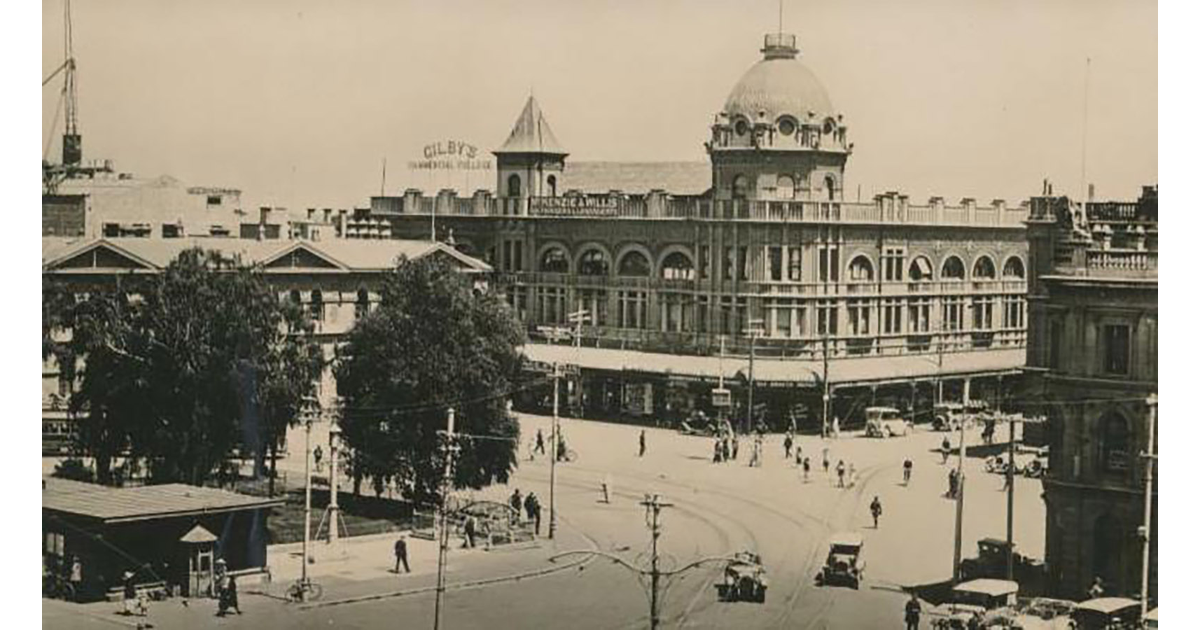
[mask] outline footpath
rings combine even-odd
[[[288,602],[285,594],[289,586],[300,577],[302,544],[273,545],[267,550],[271,579],[260,584],[239,580],[239,602],[245,614],[223,617],[221,625],[252,628],[269,627],[312,609],[348,606],[358,603],[398,597],[430,595],[436,590],[438,553],[436,541],[407,536],[410,572],[395,573],[394,545],[399,534],[385,534],[341,539],[339,552],[335,552],[324,542],[314,543],[308,575],[323,591],[319,599],[303,603]],[[561,523],[553,542],[543,535],[534,541],[491,547],[462,548],[462,539],[452,539],[445,568],[448,591],[480,587],[499,582],[529,579],[573,568],[588,561],[585,555],[568,556],[552,563],[549,558],[564,551],[593,548],[593,542],[566,523]],[[121,604],[109,602],[79,604],[43,599],[43,628],[64,628],[141,627],[170,628],[207,627],[216,614],[217,601],[209,598],[174,598],[159,602],[150,602],[148,617],[128,617],[117,613]]]

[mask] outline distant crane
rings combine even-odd
[[[61,182],[81,167],[82,157],[82,141],[78,129],[78,107],[76,89],[76,62],[73,50],[73,29],[70,0],[65,0],[64,19],[64,62],[42,81],[43,88],[59,74],[65,75],[63,85],[43,152],[43,181],[44,193],[53,194]],[[50,164],[47,160],[59,114],[65,103],[65,108],[61,163],[57,165]]]

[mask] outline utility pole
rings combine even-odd
[[[447,506],[447,501],[451,484],[452,465],[453,455],[456,449],[454,442],[454,433],[455,411],[450,407],[447,411],[447,429],[442,434],[445,439],[444,454],[445,458],[440,501],[439,530],[439,544],[438,567],[435,606],[434,630],[440,629],[442,611],[442,604],[445,588],[445,566],[449,540]]]
[[[952,577],[952,583],[957,584],[959,580],[962,554],[962,539],[963,513],[965,490],[965,477],[963,471],[963,467],[965,455],[965,421],[960,421],[960,440],[957,473],[956,515],[955,532],[954,563]]]
[[[745,433],[750,434],[753,430],[754,406],[754,368],[756,340],[763,324],[763,320],[758,318],[748,320],[751,343],[750,344],[749,367],[748,406],[746,420]]]
[[[1014,548],[1013,533],[1014,511],[1015,477],[1015,429],[1017,425],[1016,416],[1010,416],[1009,424],[1008,464],[1006,473],[1007,499],[1006,537],[1007,544],[1006,574],[1009,581],[1014,580]]]
[[[550,488],[550,517],[548,533],[549,539],[554,540],[557,526],[555,497],[556,475],[556,465],[559,455],[559,380],[561,375],[560,364],[556,363],[553,366],[554,391],[553,398],[552,437],[551,473]]]
[[[577,371],[575,382],[576,383],[575,394],[575,399],[577,412],[576,417],[582,417],[583,405],[583,383],[582,372],[581,341],[584,324],[590,323],[591,319],[589,310],[585,309],[581,309],[569,314],[568,320],[575,325],[575,359]]]
[[[658,494],[652,496],[647,495],[641,504],[646,507],[647,513],[650,523],[652,537],[651,548],[651,567],[650,571],[651,585],[650,612],[650,630],[657,630],[659,623],[659,587],[661,575],[658,566],[659,558],[657,542],[661,534],[661,528],[659,520],[661,509],[673,505],[661,501]]]
[[[822,361],[823,365],[822,384],[822,437],[827,439],[829,431],[829,417],[831,398],[831,393],[829,381],[829,363],[828,332],[822,338]]]
[[[1141,618],[1144,620],[1148,612],[1149,598],[1149,579],[1151,555],[1153,496],[1153,486],[1154,470],[1157,460],[1155,445],[1155,436],[1158,400],[1156,394],[1152,394],[1145,400],[1148,408],[1147,427],[1147,445],[1141,456],[1145,459],[1145,481],[1144,520],[1140,532],[1142,536],[1143,550],[1141,601]]]

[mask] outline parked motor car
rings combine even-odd
[[[1071,627],[1075,630],[1133,630],[1140,627],[1140,604],[1138,600],[1120,597],[1099,597],[1080,602],[1071,613]]]
[[[939,617],[934,620],[934,629],[939,630],[965,630],[972,627],[986,628],[997,627],[1014,627],[1016,614],[1015,607],[1019,585],[1014,581],[984,578],[968,581],[954,587],[951,602],[941,608]]]
[[[871,437],[877,437],[881,438],[908,435],[909,431],[909,424],[895,407],[869,407],[865,410],[866,422],[866,436]]]
[[[816,577],[817,585],[823,585],[845,584],[855,589],[859,589],[866,563],[862,560],[863,538],[859,533],[840,533],[832,536],[829,542],[829,552],[824,566],[821,571]]]

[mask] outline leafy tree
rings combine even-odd
[[[229,456],[239,447],[258,453],[274,446],[286,425],[279,422],[314,385],[316,362],[311,340],[295,334],[296,328],[263,277],[218,253],[186,250],[160,274],[139,284],[135,293],[117,288],[92,295],[72,312],[70,353],[85,359],[80,389],[72,396],[71,409],[78,417],[81,450],[95,458],[99,481],[113,483],[112,462],[123,453],[128,464],[143,465],[152,481],[200,484],[213,477],[232,474]]]
[[[442,443],[437,432],[446,428],[448,407],[456,410],[456,432],[493,438],[459,439],[453,482],[456,487],[479,488],[494,482],[505,482],[515,466],[519,431],[505,404],[522,360],[517,348],[524,342],[523,329],[495,293],[474,291],[471,281],[443,260],[431,257],[415,261],[400,260],[396,269],[384,280],[380,306],[356,323],[340,350],[335,372],[345,407],[341,424],[343,436],[352,451],[350,461],[356,492],[364,478],[370,478],[378,494],[387,482],[397,482],[406,498],[423,502],[437,497],[443,468]]]

